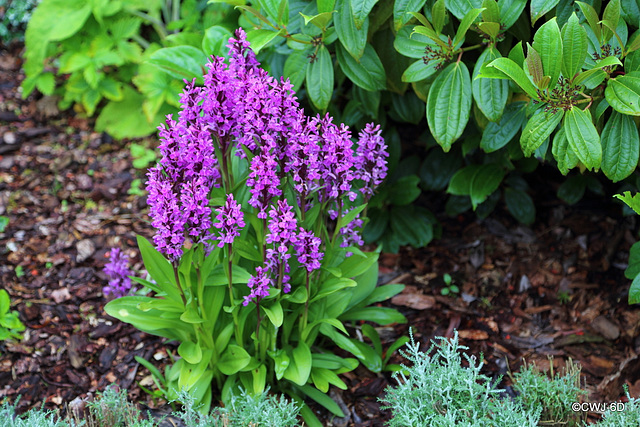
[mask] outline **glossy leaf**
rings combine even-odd
[[[251,360],[251,356],[241,347],[230,343],[222,355],[216,367],[225,375],[232,375],[240,371],[246,367]]]
[[[638,273],[640,273],[640,245],[637,241],[631,248],[631,252],[629,258],[629,264],[625,273],[627,276],[627,278],[631,278]],[[630,191],[626,191],[622,194],[617,194],[613,196],[617,198],[622,201],[630,207],[636,214],[640,215],[640,193],[634,193],[632,196]],[[632,266],[635,266],[636,272],[632,273],[631,277],[626,272],[631,270]],[[634,247],[636,252],[634,253]]]
[[[598,41],[602,41],[602,33],[597,12],[595,10],[590,4],[583,2],[577,1],[576,4],[578,4],[590,27],[593,31]]]
[[[602,148],[602,169],[606,176],[614,182],[617,182],[632,174],[638,164],[640,149],[640,142],[637,125],[632,117],[614,111],[606,123],[602,132],[601,138]]]
[[[552,147],[552,154],[556,160],[558,169],[563,175],[567,175],[570,169],[575,168],[580,161],[569,145],[564,128],[561,127],[554,137]]]
[[[494,164],[487,164],[483,165],[470,165],[458,171],[452,178],[447,189],[447,193],[461,196],[465,195],[471,197],[472,205],[474,209],[481,203],[486,200],[488,196],[496,190],[504,177],[505,170]]]
[[[357,320],[366,320],[382,325],[386,325],[394,323],[406,323],[407,319],[395,309],[384,307],[364,307],[357,309],[353,309],[341,316],[340,315],[340,320],[344,321]]]
[[[184,45],[185,46],[169,47],[160,49],[154,52],[149,59],[149,63],[161,69],[170,75],[181,80],[186,79],[190,81],[195,78],[197,83],[200,85],[204,84],[203,77],[203,68],[208,61],[207,56],[199,49],[192,46]]]
[[[446,16],[446,11],[445,0],[438,0],[433,4],[432,11],[432,24],[436,33],[440,34],[444,25]]]
[[[539,53],[542,60],[544,71],[544,75],[550,77],[550,83],[547,89],[552,90],[556,85],[562,69],[563,61],[563,46],[561,33],[555,18],[541,26],[535,34],[534,39],[533,48]]]
[[[640,72],[636,71],[623,76],[618,77],[609,81],[605,90],[605,95],[606,99],[613,109],[623,114],[629,115],[640,116]]]
[[[602,149],[600,137],[592,121],[591,115],[589,111],[584,111],[579,108],[575,107],[565,113],[564,124],[567,139],[572,150],[584,165],[589,169],[599,169],[602,161]]]
[[[231,35],[228,29],[218,25],[207,28],[202,41],[202,49],[205,55],[210,55],[223,56],[227,51],[226,46]]]
[[[512,60],[508,58],[498,58],[491,62],[487,67],[494,67],[509,77],[523,90],[533,99],[537,99],[538,97],[535,86],[531,82],[521,67]],[[483,77],[482,73],[480,73],[480,77]]]
[[[420,59],[410,65],[404,72],[401,78],[403,82],[416,82],[421,81],[426,79],[436,73],[439,62],[435,61],[431,61],[426,65],[423,60]]]
[[[482,133],[482,138],[480,142],[480,147],[487,153],[498,150],[508,144],[515,136],[522,126],[526,119],[525,108],[526,103],[522,102],[516,102],[507,105],[503,114],[498,122],[490,122]]]
[[[379,0],[350,0],[351,5],[351,9],[356,27],[360,31],[365,21],[372,9]]]
[[[602,17],[602,21],[608,23],[608,26],[603,24],[603,40],[606,41],[610,40],[613,37],[614,33],[613,29],[617,28],[620,17],[620,0],[612,0],[608,1],[603,13]],[[611,27],[612,29],[608,28]]]
[[[426,0],[395,0],[393,8],[393,23],[395,31],[399,31],[412,17],[409,12],[418,12],[424,5]]]
[[[358,62],[340,45],[336,46],[336,51],[338,62],[342,70],[351,81],[360,87],[368,91],[386,90],[386,75],[385,70],[377,54],[371,45],[367,43],[364,53]]]
[[[483,0],[482,5],[483,10],[482,15],[482,20],[485,23],[500,23],[500,11],[498,3],[494,0]]]
[[[562,29],[563,56],[562,61],[562,73],[566,78],[571,79],[581,70],[587,55],[588,48],[587,33],[580,23],[574,12]]]
[[[482,66],[501,56],[498,50],[492,47],[488,47],[480,56],[475,65],[473,73],[472,92],[477,105],[483,113],[490,121],[495,122],[499,120],[503,113],[509,93],[509,85],[508,81],[500,79],[491,79],[478,77]]]
[[[530,225],[534,222],[536,213],[535,206],[530,196],[524,191],[510,187],[506,187],[504,191],[505,203],[512,216],[521,223],[526,225]]]
[[[334,76],[333,65],[330,54],[325,46],[321,45],[318,50],[315,61],[309,64],[306,74],[307,90],[309,97],[315,108],[322,111],[326,111],[332,96],[334,83]]]
[[[479,8],[475,9],[476,8],[469,10],[462,20],[454,37],[453,46],[456,46],[464,40],[467,32],[470,27],[478,17],[483,10]]]
[[[178,348],[178,354],[187,362],[191,364],[198,364],[202,359],[202,350],[200,346],[196,343],[191,341],[183,341]]]
[[[462,21],[463,19],[471,9],[480,8],[482,4],[482,0],[447,0],[446,3],[447,8],[458,20]]]
[[[640,274],[633,279],[633,280],[629,290],[628,303],[631,304],[636,304],[640,303]]]
[[[368,23],[366,19],[360,29],[356,27],[355,21],[351,11],[351,0],[336,0],[336,12],[334,15],[334,25],[340,41],[343,46],[355,59],[359,59],[364,53],[365,47],[367,43]]]
[[[531,156],[536,149],[542,145],[555,129],[562,119],[564,112],[560,110],[554,113],[550,111],[543,111],[539,112],[530,118],[522,133],[520,140],[521,147],[526,157]]]
[[[259,53],[261,49],[277,37],[281,32],[268,29],[256,29],[248,32],[246,36],[247,40],[251,44],[251,48],[255,53]]]
[[[309,66],[309,51],[294,51],[288,55],[285,61],[283,75],[289,78],[290,82],[293,86],[293,91],[298,91],[305,79],[307,67]]]
[[[587,84],[587,81],[593,76],[597,74],[602,74],[604,79],[606,75],[602,70],[603,67],[609,67],[615,65],[623,65],[618,58],[614,56],[610,56],[598,61],[595,66],[588,70],[582,72],[573,80],[574,84]]]
[[[452,144],[460,137],[469,119],[472,98],[471,83],[468,69],[463,62],[449,64],[435,80],[430,89],[427,101],[427,119],[430,130],[436,140],[442,147],[444,151],[448,152]]]
[[[290,356],[290,362],[284,373],[284,378],[289,380],[298,385],[302,386],[306,384],[311,372],[312,355],[309,346],[302,341],[299,342],[297,347],[292,350]]]
[[[532,0],[530,7],[531,25],[533,26],[539,18],[540,18],[556,6],[559,2],[559,0]]]
[[[422,34],[413,32],[414,26],[406,26],[399,30],[394,39],[394,48],[401,54],[410,58],[416,58],[416,59],[424,57],[425,53],[425,45],[432,45],[435,43],[429,38]]]
[[[505,29],[509,29],[518,19],[521,15],[526,5],[527,1],[525,0],[498,0],[498,4],[500,12],[500,22],[504,27]]]

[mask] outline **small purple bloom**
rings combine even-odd
[[[106,296],[112,295],[117,298],[125,296],[130,292],[132,285],[131,280],[128,276],[133,275],[133,272],[129,269],[128,262],[128,256],[121,252],[119,248],[113,248],[110,252],[110,261],[105,265],[103,270],[109,279],[108,286],[103,288],[103,294]]]
[[[250,278],[247,285],[251,290],[250,294],[244,297],[243,305],[246,306],[254,299],[258,302],[269,295],[269,290],[273,285],[273,281],[271,278],[269,269],[265,267],[256,267],[256,274]]]
[[[269,233],[267,233],[265,240],[267,244],[272,244],[273,248],[268,248],[266,252],[266,261],[271,271],[282,273],[281,284],[288,285],[290,268],[288,261],[291,256],[288,252],[290,247],[297,242],[297,221],[292,207],[284,200],[278,200],[276,204],[269,212],[270,219],[268,225]],[[285,287],[283,290],[287,293],[289,288]]]
[[[233,194],[231,192],[228,196],[224,207],[217,210],[216,223],[213,224],[216,228],[220,230],[220,235],[215,239],[219,240],[218,247],[222,247],[226,244],[232,244],[235,238],[240,235],[240,230],[245,226],[244,217],[240,204],[234,200]]]
[[[321,167],[320,174],[324,180],[323,196],[322,201],[339,199],[342,195],[347,194],[350,201],[354,201],[357,196],[351,189],[351,184],[355,176],[353,171],[354,163],[354,153],[353,151],[350,131],[346,125],[342,124],[338,126],[332,123],[332,118],[327,114],[323,119],[318,118],[316,119],[319,130],[320,144],[321,148],[319,152],[320,156]]]
[[[360,190],[367,201],[372,197],[374,189],[381,184],[387,174],[387,162],[386,157],[388,157],[387,146],[381,135],[380,125],[374,126],[371,122],[360,132],[356,152],[356,159],[355,163],[356,169],[356,177],[363,181],[363,186]]]
[[[261,147],[261,153],[255,156],[252,160],[250,166],[250,172],[247,181],[252,196],[248,203],[255,208],[259,210],[258,218],[263,219],[267,218],[266,210],[273,198],[279,196],[283,193],[279,187],[280,181],[277,174],[277,163],[274,155],[268,151],[266,147]]]
[[[297,241],[295,244],[295,248],[299,262],[306,268],[309,273],[320,268],[321,266],[320,262],[322,259],[324,254],[319,251],[321,242],[321,239],[315,236],[312,231],[307,231],[300,227],[297,237]]]

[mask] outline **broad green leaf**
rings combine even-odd
[[[151,277],[162,290],[174,301],[182,301],[178,291],[173,268],[167,259],[159,252],[155,248],[144,236],[137,235],[137,242],[145,267]]]
[[[312,16],[308,16],[301,13],[300,14],[303,18],[305,22],[305,25],[308,25],[310,23],[322,30],[324,30],[332,18],[333,16],[333,12],[325,12]]]
[[[483,10],[484,9],[478,8],[469,10],[462,20],[454,37],[453,46],[456,46],[464,40],[467,32],[469,28],[475,21]]]
[[[498,3],[494,0],[483,0],[482,5],[483,10],[482,15],[482,20],[486,23],[500,23],[500,11]]]
[[[311,101],[317,110],[326,111],[332,96],[334,83],[334,76],[333,65],[330,54],[325,46],[321,45],[318,50],[315,60],[308,65],[306,74],[307,90]]]
[[[289,380],[298,385],[302,386],[306,384],[309,378],[311,371],[312,357],[310,349],[302,340],[295,349],[293,349],[290,355],[290,362],[284,373],[284,378]]]
[[[434,45],[434,43],[431,39],[424,35],[419,33],[413,32],[414,26],[408,25],[399,30],[394,39],[394,46],[397,51],[403,55],[412,58],[421,58],[425,56],[425,45]]]
[[[580,161],[569,145],[566,135],[564,127],[561,127],[554,137],[552,147],[552,154],[556,160],[558,169],[563,175],[567,175],[570,169],[575,168]]]
[[[620,0],[610,0],[604,10],[602,18],[602,22],[606,22],[610,25],[603,25],[602,32],[603,30],[603,40],[606,41],[610,40],[613,36],[615,32],[611,29],[615,29],[618,25],[619,20],[620,16]]]
[[[510,28],[518,19],[521,15],[526,5],[527,1],[525,0],[498,0],[498,4],[500,12],[500,23],[504,26],[505,30]]]
[[[314,384],[321,392],[327,393],[329,389],[329,384],[335,385],[337,387],[343,390],[347,390],[347,386],[334,372],[324,368],[317,368],[313,367],[311,374],[311,377]]]
[[[374,290],[362,303],[365,307],[375,303],[385,301],[389,299],[403,291],[406,285],[400,284],[389,284],[387,285],[377,286]]]
[[[588,49],[587,33],[580,23],[575,13],[573,13],[562,29],[563,58],[562,59],[562,74],[567,78],[572,80],[576,73],[580,72],[586,58]]]
[[[606,75],[602,70],[603,67],[609,67],[615,65],[622,65],[619,59],[614,56],[610,56],[601,60],[592,68],[588,70],[581,72],[573,81],[574,85],[583,84],[587,84],[587,80],[593,76],[597,74],[602,74],[604,79]]]
[[[399,31],[412,17],[409,12],[416,12],[420,11],[424,4],[426,0],[395,0],[393,8],[393,23],[395,31]]]
[[[463,62],[449,64],[437,77],[431,87],[428,95],[426,113],[428,124],[432,134],[436,140],[442,147],[445,152],[449,151],[452,145],[461,135],[468,121],[471,107],[472,96],[470,76],[468,69]]]
[[[178,354],[187,362],[191,364],[198,364],[202,359],[202,351],[201,347],[197,343],[190,341],[183,341],[178,348]]]
[[[260,52],[260,50],[278,36],[281,32],[268,29],[256,29],[248,32],[246,36],[247,40],[251,44],[251,48],[256,54]]]
[[[634,72],[609,80],[605,92],[605,96],[612,108],[620,113],[628,115],[640,116],[640,72]]]
[[[589,111],[584,111],[578,107],[574,107],[565,113],[564,124],[567,139],[572,150],[588,170],[595,169],[599,169],[602,161],[602,149],[600,137],[592,121],[591,115]]]
[[[428,27],[424,26],[416,26],[412,29],[414,33],[421,34],[428,37],[432,42],[434,42],[442,48],[446,50],[450,48],[447,43],[443,40],[441,38],[438,34],[436,34],[434,30]],[[413,32],[412,35],[413,37]]]
[[[288,55],[285,61],[283,75],[289,78],[290,82],[293,86],[293,90],[297,92],[304,81],[306,76],[306,71],[309,64],[309,51],[294,51]]]
[[[226,46],[231,35],[228,29],[221,26],[216,25],[206,29],[204,35],[202,42],[202,49],[204,54],[207,55],[224,56],[227,52]]]
[[[414,174],[400,178],[396,183],[391,184],[390,193],[388,196],[388,202],[389,204],[398,206],[407,205],[415,201],[420,196],[421,192],[419,186],[420,178]]]
[[[391,208],[390,221],[391,230],[396,241],[402,245],[410,245],[416,247],[424,247],[433,239],[434,235],[433,224],[425,213],[423,209],[412,205],[405,206],[395,206]]]
[[[344,321],[357,320],[364,320],[373,322],[382,325],[386,325],[394,323],[406,323],[407,319],[394,308],[382,307],[364,307],[362,308],[352,309],[340,317],[340,320]]]
[[[365,19],[360,29],[356,26],[354,18],[351,11],[351,0],[336,0],[336,12],[334,16],[334,25],[340,41],[343,46],[355,59],[359,59],[364,53],[365,47],[367,43],[367,37],[369,20]]]
[[[277,301],[269,306],[265,305],[262,305],[263,310],[264,310],[272,324],[277,328],[278,328],[282,325],[284,317],[283,310],[280,302]]]
[[[559,2],[559,0],[532,0],[530,6],[531,26],[535,25],[536,21],[556,6]]]
[[[508,58],[497,58],[486,66],[489,67],[494,67],[508,76],[523,90],[533,99],[538,99],[536,88],[531,82],[521,67],[512,60]],[[479,76],[482,77],[482,72]]]
[[[633,280],[629,290],[628,304],[636,304],[640,303],[640,275],[637,275]]]
[[[595,35],[599,42],[602,40],[602,33],[597,12],[590,4],[584,2],[576,1],[587,21],[590,27],[593,31]]]
[[[251,360],[251,356],[247,353],[245,349],[237,345],[229,344],[221,356],[216,366],[224,375],[232,375],[240,371],[246,367]]]
[[[524,66],[525,58],[524,51],[522,43],[522,41],[520,41],[509,51],[508,58],[510,59],[522,68]]]
[[[491,79],[478,77],[482,66],[501,56],[498,50],[490,46],[479,57],[474,67],[472,87],[473,96],[478,106],[485,116],[492,122],[498,121],[502,115],[506,104],[509,93],[509,85],[508,81],[499,79]]]
[[[512,216],[521,223],[526,225],[530,225],[534,222],[536,213],[535,206],[530,196],[524,191],[510,187],[506,187],[504,191],[505,203]]]
[[[447,8],[458,20],[462,21],[471,9],[476,9],[480,8],[482,4],[482,0],[447,0],[446,3]]]
[[[203,77],[203,68],[208,61],[207,56],[199,49],[192,46],[185,45],[183,46],[162,48],[154,52],[149,59],[149,63],[156,66],[170,75],[181,80],[186,79],[190,81],[195,78],[197,83],[201,85],[204,84]]]
[[[334,8],[336,0],[318,0],[317,3],[318,12],[320,13],[331,12],[335,9]]]
[[[365,21],[372,9],[379,0],[350,0],[351,6],[351,10],[356,27],[360,31]]]
[[[455,195],[466,196],[470,196],[474,210],[481,203],[486,200],[488,196],[496,190],[504,177],[505,171],[504,169],[495,164],[488,164],[484,165],[470,165],[458,171],[452,178],[447,189],[447,193]]]
[[[434,4],[432,8],[432,22],[434,29],[437,34],[441,33],[445,23],[446,11],[445,0],[437,0]]]
[[[544,75],[550,77],[550,83],[547,89],[552,90],[556,85],[560,75],[563,62],[563,46],[561,33],[555,18],[541,26],[535,34],[534,39],[533,48],[539,53],[542,60],[544,71]]]
[[[549,111],[541,111],[530,118],[522,133],[520,140],[521,147],[525,156],[529,157],[536,149],[542,145],[555,129],[562,119],[564,112],[561,110],[555,112]]]
[[[482,22],[478,24],[479,29],[484,33],[488,35],[492,40],[495,40],[498,36],[500,32],[501,26],[502,25],[496,22]],[[494,0],[490,0],[488,1],[492,1]]]
[[[602,132],[601,138],[602,148],[602,169],[606,176],[614,182],[617,182],[632,174],[638,164],[640,149],[640,142],[637,125],[636,125],[633,117],[613,111],[606,123]]]
[[[274,371],[276,375],[277,380],[282,379],[283,375],[290,363],[290,359],[286,352],[282,349],[278,349],[277,351],[272,351],[270,350],[266,353],[273,359],[274,363]]]
[[[487,126],[482,134],[482,138],[480,142],[480,147],[487,153],[498,150],[508,144],[515,136],[522,126],[526,119],[525,109],[526,103],[522,102],[517,102],[507,105],[502,116],[498,122],[490,122]]]
[[[421,81],[426,79],[432,75],[437,71],[437,67],[440,63],[436,61],[431,61],[426,65],[423,60],[420,59],[413,63],[406,69],[402,75],[402,82],[416,82]]]
[[[315,388],[308,385],[305,385],[297,388],[300,392],[316,402],[325,408],[338,417],[344,417],[345,415],[336,402],[328,395],[322,392]],[[305,417],[305,422],[309,423],[309,422]]]
[[[445,153],[437,146],[429,151],[420,168],[419,174],[421,178],[421,185],[425,190],[436,191],[444,190],[448,184],[450,179],[462,166],[462,157]]]
[[[336,48],[338,62],[342,70],[351,81],[360,87],[368,91],[386,90],[386,74],[383,66],[377,54],[371,45],[367,43],[363,56],[357,61],[339,44]]]
[[[629,264],[625,273],[627,276],[627,278],[631,278],[640,272],[640,245],[637,241],[631,248],[631,252],[629,258]],[[630,207],[636,214],[640,215],[640,193],[636,193],[631,195],[630,191],[626,191],[622,194],[617,194],[613,196],[622,201]],[[637,271],[631,274],[632,265]],[[634,247],[636,251],[634,255]],[[628,270],[630,274],[626,274]]]
[[[3,289],[0,289],[0,317],[2,317],[7,313],[9,312],[10,308],[10,299],[7,291]]]

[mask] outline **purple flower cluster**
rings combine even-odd
[[[128,294],[132,287],[131,279],[127,276],[133,275],[133,272],[129,269],[128,262],[128,256],[121,252],[119,248],[113,248],[110,252],[110,261],[105,265],[103,270],[109,279],[108,285],[103,288],[103,294],[106,296],[112,295],[117,298],[122,297]]]
[[[245,226],[244,217],[240,204],[234,200],[233,194],[231,192],[228,196],[224,207],[217,210],[216,223],[213,224],[216,228],[220,230],[220,235],[215,239],[219,240],[218,246],[222,247],[226,244],[232,244],[235,238],[240,235],[240,230]]]
[[[320,251],[321,239],[315,236],[311,231],[307,231],[300,227],[297,237],[297,241],[295,244],[295,250],[297,253],[298,260],[306,269],[308,273],[318,269],[321,267],[320,261],[323,259],[324,254]]]
[[[366,201],[372,197],[374,189],[382,183],[387,173],[387,162],[386,158],[388,157],[387,147],[381,135],[380,125],[374,127],[371,122],[359,133],[359,140],[356,152],[355,166],[357,178],[363,181],[363,186],[360,190]]]

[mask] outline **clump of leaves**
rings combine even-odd
[[[8,292],[4,289],[0,289],[0,341],[11,339],[11,338],[20,340],[22,337],[20,333],[25,330],[25,326],[19,319],[17,311],[10,311],[10,300]]]
[[[628,400],[624,405],[624,411],[621,411],[610,409],[604,412],[603,419],[598,424],[599,427],[637,426],[635,425],[640,425],[640,399],[632,398],[629,393],[628,387],[624,384],[625,393]]]
[[[580,401],[588,393],[580,388],[580,377],[581,367],[569,359],[562,373],[554,372],[552,362],[550,366],[549,375],[543,373],[533,364],[525,365],[520,372],[513,374],[514,388],[519,394],[517,399],[523,407],[532,410],[536,408],[542,408],[541,423],[548,424],[560,424],[568,426],[575,426],[580,425],[583,415],[579,412],[573,412],[571,403]]]

